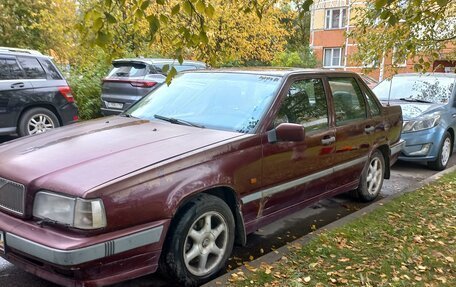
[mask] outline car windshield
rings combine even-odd
[[[166,117],[170,122],[177,123],[187,122],[195,126],[245,133],[253,132],[258,123],[270,105],[281,83],[281,77],[241,73],[217,72],[219,73],[186,73],[176,76],[169,86],[165,84],[152,92],[125,113],[133,117],[151,120],[162,120]]]
[[[391,79],[385,80],[378,85],[373,89],[374,93],[378,96],[380,100],[398,100],[411,101],[435,103],[446,104],[450,98],[453,90],[454,89],[455,79],[450,77],[440,77],[429,75],[418,75],[414,76],[398,76]]]

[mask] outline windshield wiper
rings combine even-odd
[[[122,113],[118,115],[122,117],[132,118],[136,118],[137,120],[137,117],[133,116],[130,114],[125,113]]]
[[[412,102],[427,103],[432,103],[431,101],[421,100],[422,99],[406,98],[400,98],[399,100],[403,101]]]
[[[195,127],[201,128],[205,128],[205,126],[197,124],[184,120],[175,118],[167,117],[155,114],[154,117],[154,118],[162,120],[175,124],[185,125]]]

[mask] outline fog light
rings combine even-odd
[[[409,153],[410,156],[418,156],[427,155],[430,149],[431,145],[431,143],[427,143],[427,144],[422,145],[420,149],[416,151],[412,152]]]

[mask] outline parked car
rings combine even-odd
[[[357,74],[346,72],[302,70],[259,70],[240,70],[196,71],[179,74],[170,85],[162,85],[121,115],[80,123],[39,136],[0,145],[0,228],[2,236],[1,256],[24,269],[53,282],[68,286],[94,286],[110,284],[155,272],[158,266],[181,285],[193,286],[211,280],[224,265],[235,243],[246,244],[247,234],[323,198],[350,191],[363,201],[370,201],[376,198],[402,147],[400,139],[402,120],[400,107],[383,107]]]
[[[202,69],[206,69],[206,64],[202,62],[185,60],[181,65],[177,60],[169,59],[143,58],[133,58],[131,59],[119,59],[112,62],[113,66],[107,77],[103,80],[102,87],[102,106],[101,110],[103,115],[116,115],[127,109],[136,102],[163,83],[166,79],[166,75],[162,70],[164,65],[169,65],[169,68],[174,67],[179,72],[189,70]]]
[[[53,128],[72,123],[78,120],[78,110],[68,84],[50,57],[43,55],[39,51],[4,47],[0,47],[0,135],[17,133],[21,136],[42,133]]]
[[[456,80],[456,74],[433,73],[429,74],[401,74],[393,76],[391,79],[381,82],[374,90],[379,99],[388,105],[401,105],[404,117],[404,124],[401,138],[405,140],[406,144],[399,158],[406,161],[422,161],[427,162],[429,167],[436,170],[441,170],[445,169],[453,152],[456,126],[456,100],[455,96],[456,92],[455,84]]]
[[[368,87],[372,89],[377,85],[378,85],[378,81],[371,77],[363,73],[359,73],[359,74],[362,79],[367,85]]]

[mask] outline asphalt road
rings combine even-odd
[[[355,211],[367,205],[362,203],[356,202],[344,195],[341,195],[331,199],[323,200],[301,211],[286,217],[248,236],[248,242],[246,247],[235,247],[233,254],[227,265],[227,269],[232,269],[249,261],[284,245],[289,242]],[[381,195],[383,197],[393,194],[407,187],[411,184],[422,180],[436,173],[435,171],[430,170],[423,164],[414,163],[398,162],[393,167],[392,175],[390,180],[385,180]],[[46,287],[57,286],[17,268],[6,261],[0,258],[0,286],[5,287]],[[151,286],[175,286],[162,278],[158,275],[152,275],[115,285],[116,287]],[[456,154],[450,161],[449,166],[456,165]],[[11,137],[0,137],[0,143],[4,141],[12,139]]]

